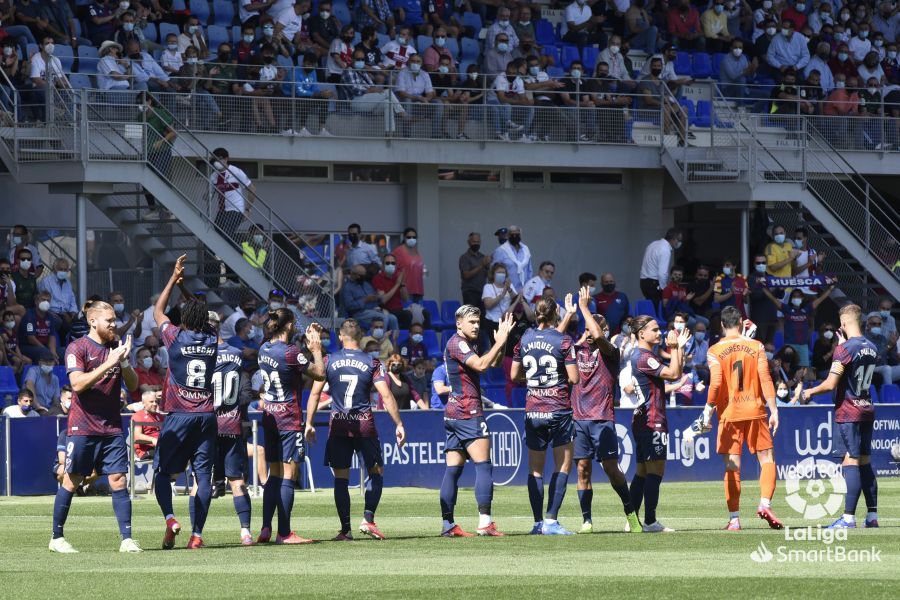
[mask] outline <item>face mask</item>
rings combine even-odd
[[[773,239],[777,244],[781,244],[784,243],[785,239],[785,234],[776,234]]]
[[[264,237],[264,236],[260,234],[257,234],[253,236],[253,240],[255,244],[260,245],[262,244]]]
[[[62,408],[68,411],[71,405],[71,400],[61,400],[61,404]]]
[[[69,276],[69,272],[67,271],[58,271],[56,274],[57,278],[61,281],[65,281],[67,280]]]
[[[882,39],[878,39],[873,41],[873,43],[875,47],[880,48],[883,46],[883,41]]]
[[[608,284],[603,284],[602,286],[602,290],[606,293],[611,293],[614,291],[616,286],[615,283],[610,283]]]
[[[449,67],[445,65],[440,65],[438,68],[438,72],[442,74],[445,74],[449,73]]]
[[[380,352],[376,350],[368,353],[373,359],[378,359],[380,356]]]
[[[282,308],[283,307],[283,303],[276,301],[272,301],[270,302],[269,303],[269,308],[272,310],[277,310]]]
[[[823,337],[827,340],[831,340],[834,336],[834,332],[830,330],[824,332]]]
[[[198,26],[194,25],[192,25],[188,27],[188,33],[192,35],[196,33],[198,28]]]
[[[477,80],[479,73],[477,72],[469,72],[468,75],[470,80]]]
[[[787,389],[782,388],[777,391],[776,396],[777,394],[778,398],[782,398],[782,399],[787,397],[789,392]]]
[[[673,326],[675,331],[676,331],[680,332],[684,330],[685,326],[685,324],[684,323],[676,322]]]
[[[722,5],[715,5],[714,10],[717,14],[720,14],[724,12],[724,6]]]
[[[356,60],[358,61],[354,61],[354,68],[358,70],[360,70],[364,69],[365,65],[365,61],[363,60]]]
[[[214,169],[218,171],[223,171],[225,168],[225,164],[219,161],[214,161],[213,164]]]
[[[767,360],[772,360],[774,356],[774,355],[772,352],[766,351],[765,354],[767,358]]]
[[[123,26],[123,30],[127,32],[131,32],[134,28],[134,24],[132,23],[124,23]]]
[[[25,407],[21,407],[21,411],[23,414],[27,414],[31,412],[32,410],[32,406],[23,406]]]
[[[308,20],[312,14],[308,11],[304,13],[301,16],[303,20]]]
[[[243,41],[247,44],[251,44],[254,40],[254,36],[252,35],[246,35],[242,36]]]
[[[625,335],[627,335],[631,333],[631,326],[626,324],[622,326],[621,332]]]
[[[790,29],[783,29],[782,32],[781,32],[784,37],[789,39],[790,38],[792,34],[792,30]]]
[[[55,48],[55,44],[49,43],[51,44],[47,44],[44,46],[44,50],[46,54],[52,56],[54,52]]]
[[[580,78],[583,72],[579,69],[572,69],[571,72],[571,76],[576,79]]]
[[[23,269],[27,270],[31,268],[32,262],[31,260],[21,260],[20,265]]]
[[[592,296],[594,295],[596,291],[596,287],[594,286],[589,286],[588,289],[588,293],[591,297]]]
[[[521,238],[520,234],[510,234],[508,238],[508,240],[511,244],[516,245],[517,245],[521,242]]]
[[[506,279],[506,273],[503,273],[499,272],[495,274],[495,283],[497,284],[501,284],[505,283]]]
[[[768,10],[772,8],[772,1],[770,0],[764,0],[762,4],[763,8],[766,10]]]
[[[706,336],[706,332],[704,331],[698,331],[694,333],[695,340],[702,341],[704,340]]]
[[[806,6],[804,3],[799,3],[797,4],[796,5],[796,10],[801,13],[805,12]]]
[[[122,303],[117,303],[113,305],[114,310],[118,313],[122,313],[125,309],[125,305]]]
[[[888,50],[887,55],[890,60],[895,60],[897,57],[897,51],[889,51]]]
[[[14,322],[16,321],[13,320],[9,321],[5,321],[4,324],[6,328],[11,330],[12,329],[14,328],[16,323]]]
[[[14,49],[8,46],[3,48],[3,52],[4,56],[11,56],[13,53]]]
[[[841,62],[845,62],[848,58],[848,54],[846,53],[838,53],[838,58]]]
[[[522,27],[526,27],[530,25],[530,20],[526,21],[520,21],[519,23]]]
[[[171,44],[167,44],[168,51],[169,50],[174,52],[175,51],[176,51],[178,46],[177,43],[169,43]]]
[[[657,77],[661,74],[662,70],[661,68],[652,68],[651,70],[651,74],[656,77]]]
[[[756,272],[761,274],[766,272],[767,268],[767,264],[756,264],[755,267]]]
[[[374,328],[372,331],[372,335],[377,339],[379,339],[383,337],[384,333],[385,332],[383,328]]]
[[[40,371],[41,369],[42,373],[47,374],[51,373],[53,369],[53,365],[47,365],[41,364],[40,367]]]
[[[270,27],[263,27],[263,32],[265,36],[270,37],[272,36],[274,32],[274,28]]]
[[[144,369],[149,369],[152,367],[153,361],[152,357],[147,357],[143,359],[142,359],[141,363]]]
[[[320,17],[325,20],[329,19],[331,15],[332,14],[328,11],[320,11]]]
[[[742,48],[735,48],[731,50],[734,57],[738,58],[742,56],[743,50]]]
[[[22,244],[23,240],[24,239],[20,236],[13,236],[12,239],[13,245],[16,246]]]
[[[41,301],[38,305],[38,309],[42,312],[48,312],[50,309],[50,304],[48,301],[44,300],[45,301]]]
[[[540,67],[538,66],[533,66],[529,67],[529,73],[533,76],[537,76],[540,72]]]
[[[423,340],[423,335],[421,334],[413,334],[412,336],[411,334],[411,339],[413,342],[417,344],[422,342]]]
[[[195,57],[190,57],[185,59],[186,64],[193,65],[198,63],[198,59]]]
[[[843,22],[849,21],[850,17],[850,16],[849,12],[841,12],[840,17],[841,21],[845,21]]]
[[[842,81],[836,81],[835,83],[835,87],[838,89],[844,89],[846,84]]]
[[[870,95],[874,95],[878,92],[877,88],[873,87],[870,87],[866,89]]]
[[[772,27],[770,27],[765,29],[765,31],[768,36],[774,36],[776,32],[776,28]]]
[[[440,38],[435,38],[435,45],[442,48],[446,45],[446,38],[442,38],[438,37]]]
[[[803,303],[803,299],[802,298],[798,298],[794,297],[796,298],[791,298],[791,304],[796,307],[800,307]]]
[[[731,267],[723,267],[723,274],[730,277],[733,273],[733,268]]]
[[[497,45],[497,50],[504,53],[509,51],[509,44],[506,42],[499,42]]]
[[[421,64],[417,63],[410,63],[409,68],[412,73],[416,73],[420,72],[421,68]]]
[[[799,249],[803,247],[803,239],[795,239],[793,240],[794,246],[798,249]]]
[[[890,311],[888,310],[880,310],[879,312],[880,316],[884,319],[887,319],[890,315]]]
[[[882,327],[878,326],[875,326],[870,328],[870,330],[871,334],[876,336],[881,335],[882,331]]]
[[[864,40],[868,38],[869,32],[866,30],[862,30],[860,31],[859,32],[859,38]]]
[[[396,265],[392,264],[388,264],[390,265],[385,265],[384,271],[386,275],[391,276],[396,272]]]
[[[620,50],[620,46],[616,45],[612,45],[614,46],[609,46],[609,50],[611,54],[616,55],[618,54]]]
[[[411,248],[416,246],[417,242],[417,238],[408,238],[404,241],[406,245]]]
[[[401,369],[400,365],[399,363],[395,363],[390,366],[390,372],[395,374],[400,373]]]
[[[407,37],[403,36],[398,36],[397,39],[398,44],[402,46],[406,45],[408,41]]]

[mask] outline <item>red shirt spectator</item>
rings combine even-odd
[[[144,436],[151,438],[158,439],[160,434],[162,424],[164,420],[164,415],[158,412],[148,412],[146,408],[140,410],[133,415],[132,420],[138,423],[157,423],[160,425],[135,425],[135,432],[136,438],[139,431]],[[139,459],[145,459],[152,455],[155,444],[147,442],[134,442],[135,456]]]
[[[841,73],[848,79],[857,77],[857,65],[849,55],[849,50],[845,43],[838,47],[838,54],[830,60],[829,59],[828,65],[834,75]],[[840,59],[840,55],[846,54],[847,56],[846,60],[842,61]]]
[[[384,256],[383,263],[383,269],[375,275],[371,282],[376,291],[380,292],[384,295],[381,304],[382,307],[392,313],[401,311],[403,308],[403,302],[405,294],[404,282],[405,276],[403,272],[398,269],[396,257],[392,254]]]
[[[677,302],[686,302],[687,291],[686,288],[679,283],[672,281],[670,281],[662,292],[662,298],[664,302],[674,300]]]
[[[408,227],[403,234],[403,244],[395,249],[393,253],[396,258],[398,271],[404,272],[407,291],[415,301],[421,300],[424,293],[424,260],[418,250],[417,244],[418,238],[416,230]]]
[[[151,386],[157,386],[162,387],[164,383],[164,377],[157,372],[152,365],[148,370],[141,363],[143,358],[138,356],[138,364],[135,368],[138,378],[138,387],[135,391],[130,393],[133,401],[141,401],[141,388],[146,385]],[[149,351],[146,352],[149,356]]]
[[[856,114],[858,110],[859,96],[854,90],[842,89],[836,89],[831,92],[823,106],[823,113],[828,116],[843,116]]]
[[[781,20],[793,22],[795,31],[800,31],[807,24],[807,16],[803,13],[797,11],[793,5],[781,12]]]
[[[690,35],[702,32],[699,12],[694,6],[690,6],[687,12],[682,12],[677,5],[669,9],[668,16],[668,31],[672,36],[680,38],[686,38]]]

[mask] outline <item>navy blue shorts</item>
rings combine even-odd
[[[247,472],[248,463],[247,446],[244,438],[241,434],[240,436],[218,436],[217,441],[216,473],[224,473],[226,478],[235,479],[244,478]]]
[[[649,430],[644,428],[633,429],[632,433],[634,434],[636,449],[635,455],[637,464],[650,461],[666,460],[669,434],[666,432]]]
[[[849,422],[835,423],[833,454],[842,458],[845,454],[855,459],[861,456],[871,456],[871,446],[873,431],[873,421],[867,421],[865,422]]]
[[[446,439],[445,451],[465,451],[469,444],[479,439],[488,438],[489,434],[487,423],[483,416],[470,419],[444,419]]]
[[[185,471],[189,463],[195,473],[212,474],[216,454],[217,424],[215,412],[207,413],[171,413],[164,419],[156,449],[153,465],[155,470],[164,474],[174,475]]]
[[[90,435],[86,436],[72,435],[67,438],[65,466],[65,473],[89,476],[96,470],[100,474],[104,475],[128,472],[128,449],[123,435],[99,436]]]
[[[551,444],[554,448],[571,443],[576,435],[571,411],[560,412],[546,413],[526,412],[525,421],[525,443],[528,450],[545,451]]]
[[[327,443],[325,453],[324,465],[336,469],[347,469],[351,467],[353,455],[358,451],[362,456],[363,462],[367,470],[376,466],[383,466],[383,461],[381,445],[378,437],[361,437],[329,436]]]
[[[594,459],[598,462],[611,459],[618,460],[618,440],[615,421],[609,420],[574,420],[575,432],[574,460],[589,459]]]
[[[299,463],[303,462],[305,455],[305,440],[303,431],[282,431],[267,429],[264,441],[265,456],[268,463]]]

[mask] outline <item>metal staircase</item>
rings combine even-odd
[[[689,202],[766,202],[785,218],[778,222],[788,227],[803,224],[809,229],[812,246],[827,253],[822,271],[838,277],[840,288],[847,297],[865,308],[873,306],[880,288],[900,299],[900,269],[896,269],[900,221],[897,210],[870,185],[839,152],[829,146],[809,119],[798,117],[781,117],[784,128],[772,126],[769,115],[748,113],[735,108],[728,102],[721,101],[714,104],[714,115],[709,147],[664,146],[661,158],[663,164]]]
[[[333,265],[305,243],[254,190],[239,184],[249,207],[242,225],[232,234],[215,223],[220,198],[209,177],[214,171],[210,150],[176,119],[171,126],[179,133],[173,142],[162,139],[143,121],[131,95],[129,104],[108,93],[95,90],[56,90],[48,95],[45,123],[20,123],[18,106],[14,106],[12,125],[0,128],[0,157],[18,183],[47,183],[54,190],[79,189],[161,266],[170,266],[180,254],[188,254],[187,285],[194,291],[204,291],[210,304],[234,305],[248,288],[264,299],[273,287],[298,295],[305,315],[324,323],[334,318]],[[268,255],[263,268],[255,268],[243,258],[240,244],[250,239],[250,226],[256,225]],[[155,217],[150,215],[145,196],[152,195],[161,209]]]

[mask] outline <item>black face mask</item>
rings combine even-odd
[[[471,244],[469,247],[472,252],[474,253],[478,253],[480,249],[480,244]]]
[[[356,244],[359,240],[359,236],[360,235],[351,233],[352,234],[348,234],[348,239],[351,243],[352,244]]]
[[[605,72],[601,72],[597,74],[597,77],[601,79],[605,79],[609,77],[609,74]]]
[[[602,288],[605,293],[612,293],[615,289],[616,286],[614,282],[609,284],[604,284],[603,283]]]
[[[136,52],[129,55],[130,58],[139,60],[143,57],[142,56],[140,52]]]
[[[230,58],[230,53],[225,52],[221,52],[223,53],[218,54],[218,61],[224,63],[224,62],[228,62]]]
[[[395,363],[390,366],[390,372],[393,373],[400,373],[401,369],[401,368],[400,364],[396,363]]]
[[[253,307],[245,307],[241,309],[244,313],[246,315],[249,317],[253,313],[254,309]]]
[[[265,64],[271,64],[273,61],[274,63],[274,56],[265,56],[264,55],[263,60]]]
[[[508,239],[509,243],[514,244],[512,245],[517,245],[521,242],[521,238],[520,234],[509,234]]]
[[[652,75],[657,77],[661,74],[662,70],[661,68],[654,68],[650,70]]]

